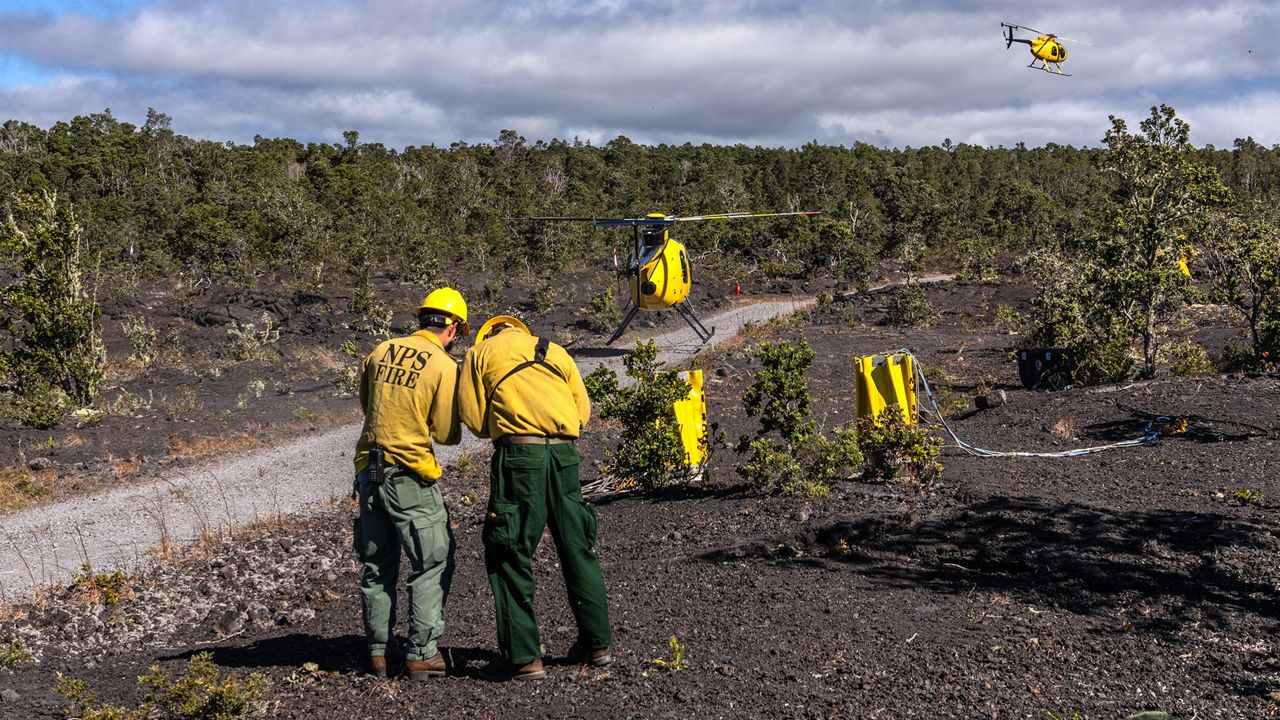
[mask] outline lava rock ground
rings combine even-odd
[[[479,539],[484,493],[483,460],[447,470],[445,490],[458,540],[457,572],[446,612],[452,676],[426,684],[363,677],[356,565],[349,551],[352,509],[343,503],[313,517],[281,521],[222,538],[131,580],[127,599],[106,609],[72,588],[38,606],[15,607],[0,624],[0,643],[21,636],[35,657],[0,673],[0,717],[60,717],[65,702],[51,690],[57,672],[84,679],[103,701],[132,705],[143,695],[135,679],[155,663],[177,673],[192,654],[206,650],[225,671],[265,673],[271,681],[271,717],[858,717],[1122,718],[1151,709],[1179,718],[1280,716],[1280,579],[1275,445],[1280,426],[1280,384],[1275,377],[1214,376],[1042,393],[1021,390],[1008,354],[1013,338],[994,328],[995,307],[1025,303],[1025,288],[957,283],[928,289],[944,315],[935,328],[900,330],[875,325],[884,310],[884,294],[851,295],[698,360],[709,372],[710,415],[732,439],[753,429],[739,402],[756,365],[749,350],[760,339],[805,338],[818,353],[810,379],[818,423],[828,429],[852,419],[852,357],[908,345],[935,376],[950,376],[937,390],[962,396],[1002,388],[1008,401],[996,408],[960,411],[950,419],[956,433],[973,444],[1000,449],[1059,450],[1139,436],[1154,416],[1186,417],[1188,430],[1145,446],[1068,459],[992,459],[946,451],[944,477],[912,511],[897,486],[849,481],[822,500],[760,496],[737,484],[734,454],[722,448],[704,487],[656,497],[607,497],[599,501],[601,558],[609,588],[617,663],[599,670],[562,662],[575,635],[550,542],[540,548],[538,611],[551,664],[545,683],[490,684],[475,674],[493,655],[493,617]],[[655,665],[673,634],[685,645],[689,670],[669,671]],[[589,461],[598,462],[617,430],[597,425],[581,444]],[[299,667],[310,661],[323,671],[298,680]],[[1234,499],[1233,490],[1260,492],[1257,502]]]

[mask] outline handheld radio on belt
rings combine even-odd
[[[385,462],[385,453],[382,447],[375,444],[369,450],[368,458],[369,468],[369,476],[368,480],[371,484],[378,485],[382,484],[384,480]]]

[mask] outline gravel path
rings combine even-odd
[[[117,568],[136,568],[150,561],[149,552],[167,543],[183,545],[197,540],[204,534],[281,515],[304,513],[330,504],[350,491],[351,455],[360,426],[349,425],[283,445],[179,471],[167,479],[0,516],[0,600],[15,600],[37,587],[67,582],[85,561],[99,571]],[[670,365],[685,361],[704,348],[734,337],[743,326],[802,311],[815,304],[811,298],[740,305],[704,320],[717,331],[705,347],[687,327],[655,337],[660,349],[660,358]],[[603,363],[621,372],[621,357],[629,342],[620,342],[616,349],[580,353],[577,360],[584,376]],[[443,465],[466,449],[482,449],[487,443],[465,433],[459,446],[437,448]]]

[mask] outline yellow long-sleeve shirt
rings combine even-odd
[[[578,368],[566,351],[554,343],[549,344],[545,359],[558,373],[536,363],[501,380],[512,368],[534,358],[537,339],[516,328],[508,328],[471,348],[464,357],[458,393],[458,407],[462,422],[479,437],[497,439],[509,434],[553,436],[576,438],[590,419],[590,403]],[[489,396],[500,381],[501,385],[489,403]]]
[[[365,418],[354,459],[357,474],[368,465],[368,450],[375,442],[384,449],[387,463],[399,464],[412,470],[426,480],[437,480],[443,473],[433,451],[432,440],[444,445],[457,444],[461,438],[456,398],[458,367],[435,335],[424,329],[409,336],[383,341],[363,361],[359,392]]]

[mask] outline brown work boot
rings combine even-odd
[[[369,661],[368,674],[377,678],[388,678],[388,668],[385,656],[370,656]]]
[[[495,682],[534,680],[543,679],[547,676],[540,658],[519,667],[504,659],[493,661],[479,672],[483,679]]]
[[[430,658],[421,660],[409,659],[405,660],[405,667],[411,680],[424,680],[436,677],[443,677],[446,673],[446,664],[442,654],[438,652]]]
[[[591,650],[588,642],[580,639],[567,651],[566,662],[577,664],[585,664],[597,667],[602,667],[614,662],[608,647]]]

